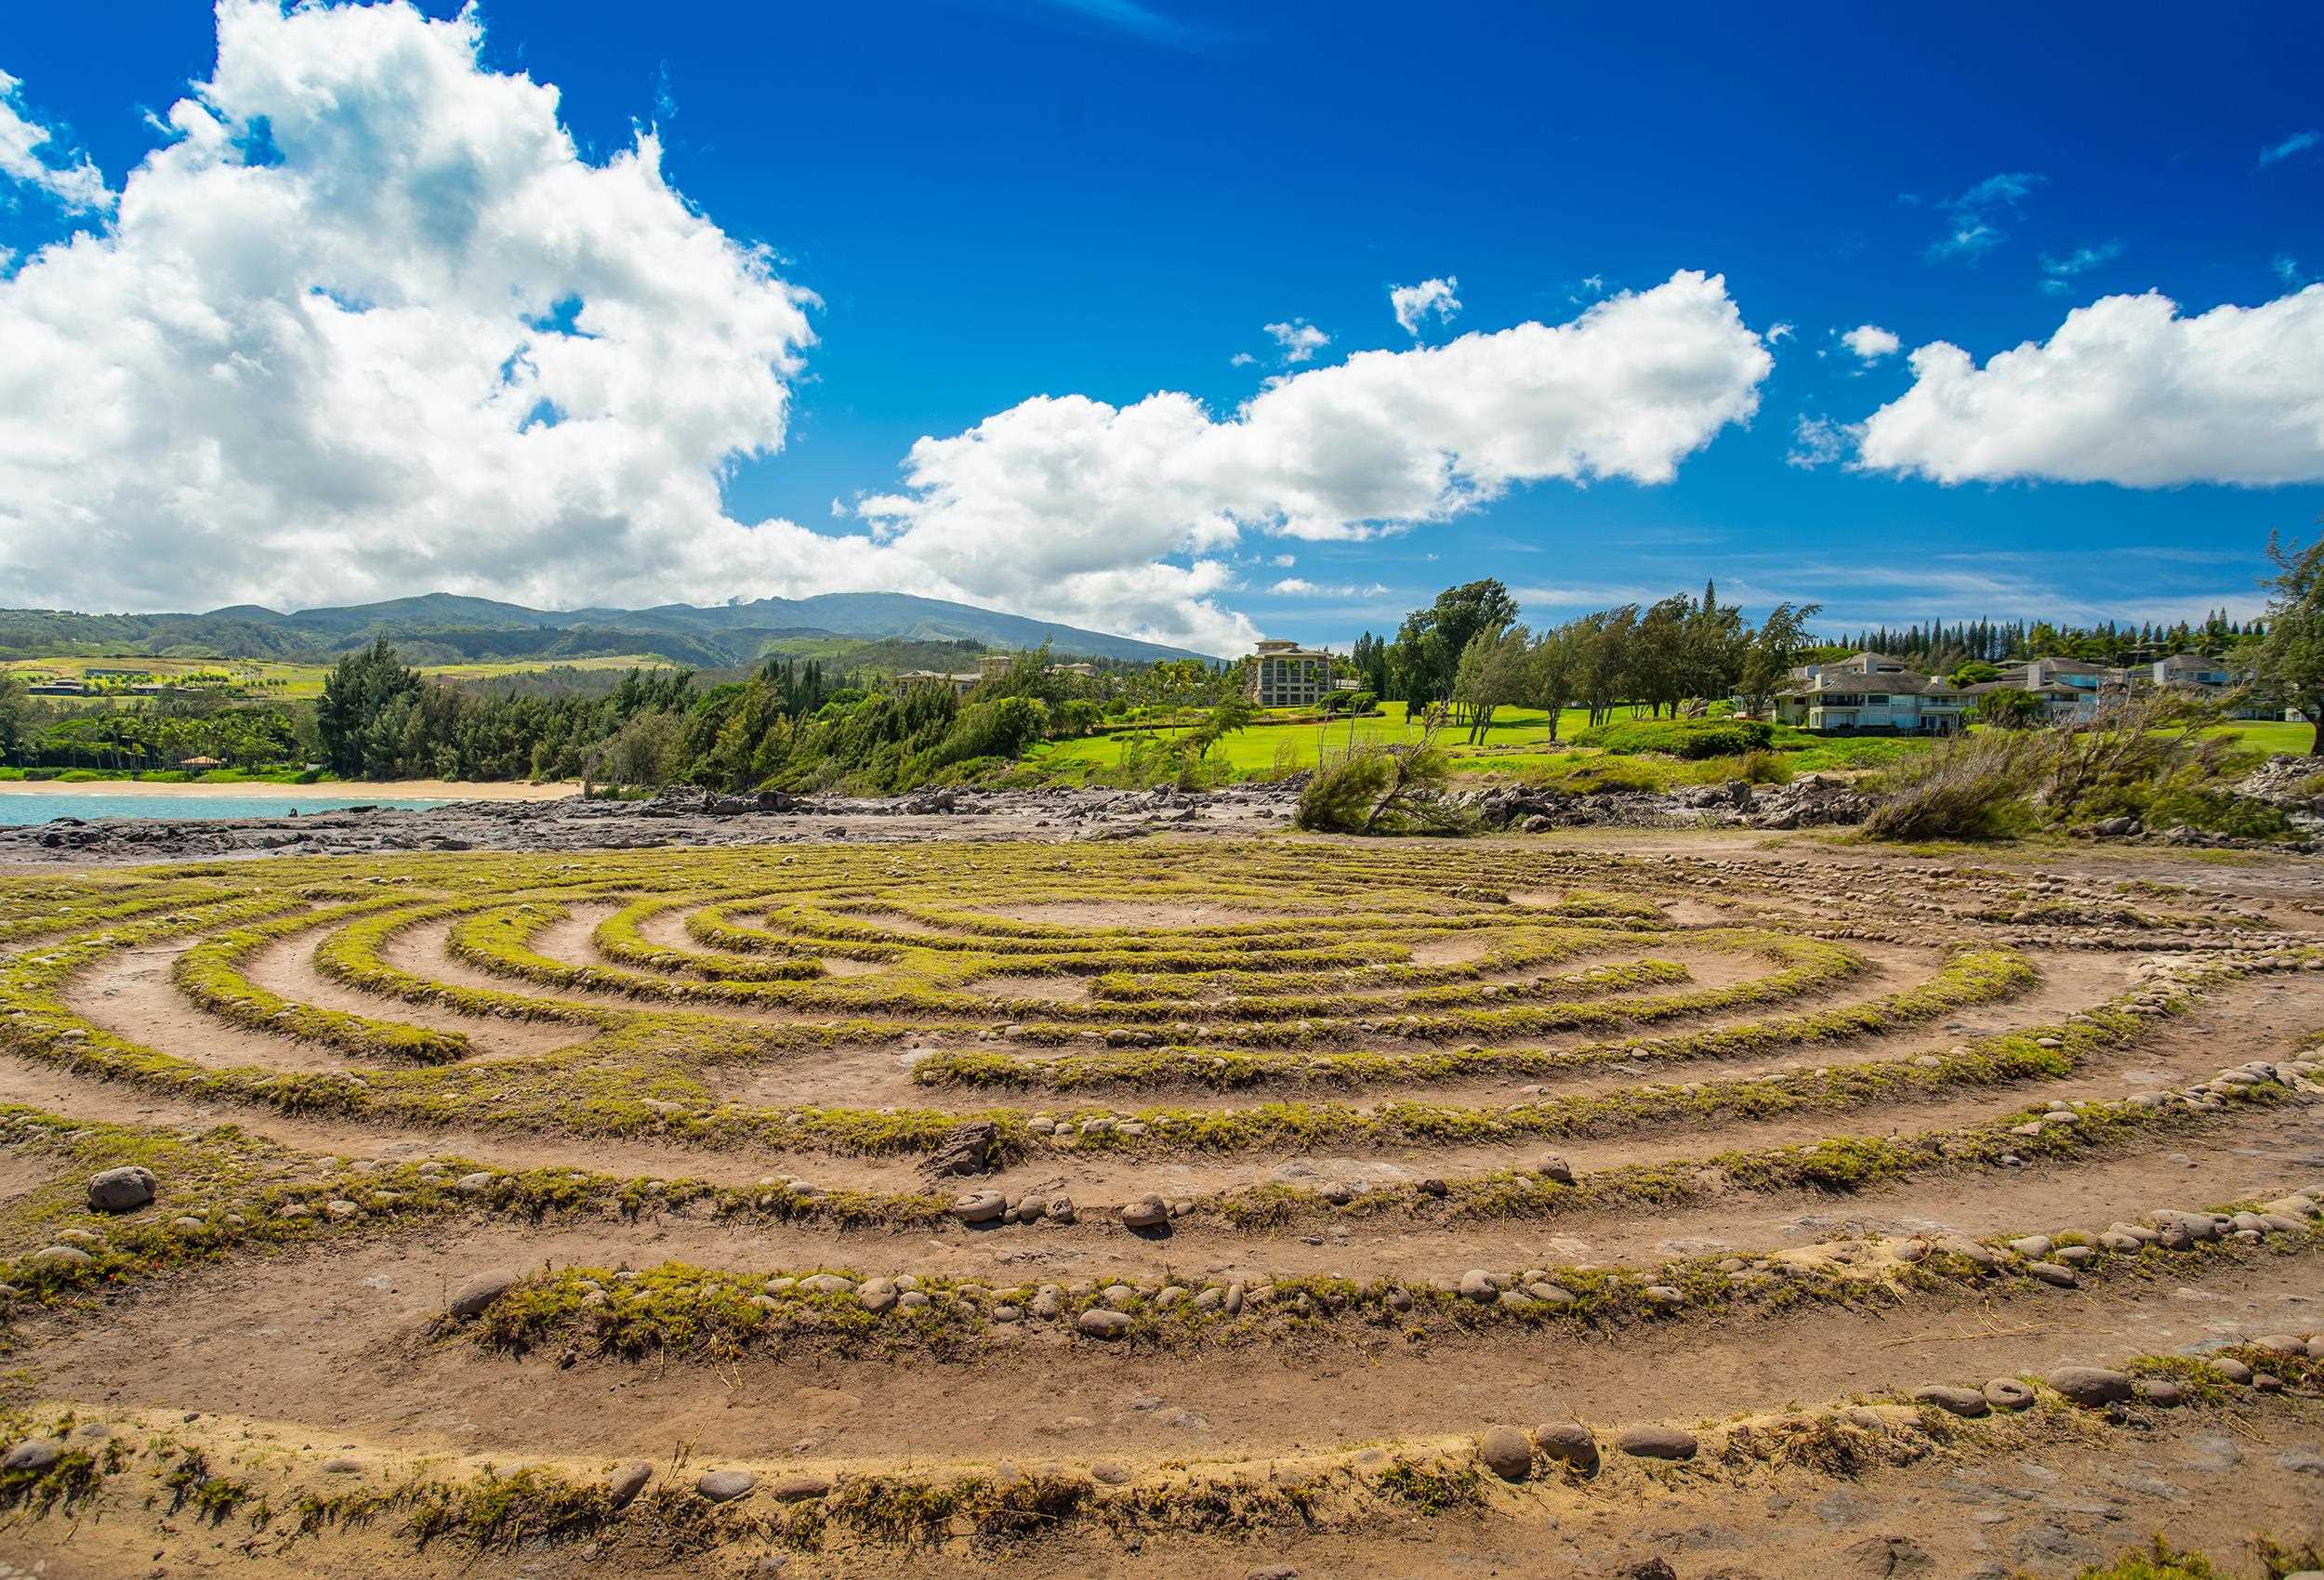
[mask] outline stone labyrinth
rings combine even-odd
[[[2316,1043],[2324,1017],[2317,890],[2187,862],[2166,878],[1830,851],[1613,855],[1517,844],[1155,841],[243,862],[0,879],[0,1236],[14,1386],[0,1495],[28,1510],[131,1506],[145,1475],[266,1553],[334,1539],[495,1542],[544,1533],[812,1567],[866,1547],[1010,1544],[1074,1531],[1247,1540],[1450,1513],[1525,1513],[1574,1494],[1673,1495],[1764,1471],[1898,1467],[2255,1402],[2313,1384],[2319,1250]],[[2153,1297],[2194,1284],[2216,1297],[2202,1321]]]

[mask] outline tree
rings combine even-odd
[[[27,706],[28,695],[20,677],[11,671],[0,670],[0,760],[17,752],[28,731]]]
[[[2261,582],[2272,594],[2265,616],[2265,634],[2247,646],[2256,689],[2298,712],[2314,727],[2310,756],[2324,757],[2324,534],[2304,547],[2271,533],[2267,551],[2278,573]]]
[[[2041,699],[2029,691],[2013,687],[2000,687],[1984,694],[1978,701],[1977,712],[1983,722],[1999,729],[2020,730],[2034,728],[2044,721],[2047,710]]]
[[[1799,660],[1799,654],[1810,645],[1805,625],[1820,611],[1820,604],[1793,605],[1787,602],[1773,608],[1755,634],[1742,669],[1739,684],[1747,713],[1765,712],[1775,694],[1788,682],[1790,669]]]
[[[367,650],[342,657],[325,680],[316,709],[321,742],[333,769],[346,777],[386,776],[393,771],[411,706],[422,688],[418,673],[402,665],[393,647],[383,638]]]
[[[1536,645],[1531,655],[1531,689],[1533,700],[1547,710],[1550,741],[1558,740],[1562,712],[1576,691],[1578,645],[1578,623],[1569,623],[1545,634]]]
[[[1393,684],[1407,703],[1450,703],[1454,697],[1459,662],[1469,642],[1481,632],[1498,634],[1517,619],[1517,603],[1501,582],[1487,578],[1441,591],[1432,606],[1407,614],[1389,655]]]
[[[1470,708],[1469,744],[1483,742],[1499,705],[1522,704],[1532,688],[1533,665],[1529,634],[1523,625],[1514,625],[1500,633],[1479,631],[1464,648],[1456,673],[1455,696]]]

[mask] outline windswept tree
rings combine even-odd
[[[1405,619],[1389,656],[1393,682],[1408,704],[1446,704],[1454,700],[1459,661],[1470,641],[1482,632],[1497,635],[1515,621],[1518,612],[1515,600],[1499,580],[1486,578],[1442,591],[1429,608],[1414,611]]]
[[[2310,756],[2324,757],[2324,535],[2304,547],[2271,533],[2267,550],[2278,574],[2262,580],[2272,595],[2265,613],[2265,634],[2247,646],[2256,690],[2298,713],[2314,727]]]
[[[1772,609],[1756,632],[1742,666],[1738,687],[1748,712],[1763,713],[1771,705],[1774,694],[1787,684],[1790,669],[1812,642],[1805,625],[1820,610],[1820,604],[1781,604]]]
[[[1524,625],[1513,625],[1500,632],[1479,631],[1463,650],[1456,673],[1455,697],[1469,708],[1469,744],[1483,742],[1499,706],[1523,704],[1534,688],[1535,669],[1529,634]]]

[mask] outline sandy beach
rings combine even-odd
[[[538,801],[567,797],[578,794],[578,782],[525,783],[522,782],[467,783],[434,780],[287,784],[268,783],[178,783],[121,779],[70,782],[0,781],[0,795],[189,797],[226,797],[283,795],[356,800],[456,800]]]

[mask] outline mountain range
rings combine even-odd
[[[703,606],[669,604],[639,610],[607,607],[549,612],[485,599],[435,593],[373,603],[282,612],[257,605],[234,605],[200,613],[96,614],[25,609],[0,610],[0,654],[33,655],[96,651],[165,656],[211,656],[283,659],[333,655],[385,639],[428,646],[438,661],[582,657],[642,653],[705,668],[749,665],[772,642],[796,637],[974,642],[998,650],[1033,650],[1046,643],[1061,657],[1148,661],[1207,657],[1185,650],[934,599],[894,593],[842,593]]]

